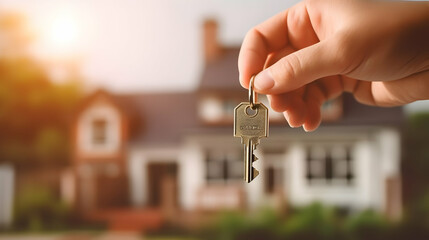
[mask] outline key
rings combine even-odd
[[[268,108],[261,103],[252,103],[252,99],[250,102],[242,102],[235,108],[234,113],[234,137],[241,137],[241,141],[244,146],[244,180],[248,183],[252,181],[255,177],[259,175],[259,171],[253,167],[253,163],[258,159],[253,152],[256,148],[260,141],[260,138],[267,137],[268,135]]]

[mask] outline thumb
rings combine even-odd
[[[339,45],[335,46],[331,41],[323,41],[294,52],[282,58],[271,66],[258,74],[255,78],[254,86],[256,91],[263,94],[278,94],[294,90],[323,77],[339,74],[344,70],[344,61],[342,61],[341,55],[337,50]]]

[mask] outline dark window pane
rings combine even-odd
[[[333,177],[333,163],[331,155],[329,151],[327,151],[325,155],[325,172],[326,180],[331,181]]]
[[[224,172],[223,161],[219,160],[214,158],[208,154],[206,162],[206,178],[209,180],[222,180],[224,177]]]
[[[354,178],[353,167],[353,162],[352,160],[350,148],[347,148],[346,154],[347,170],[346,178],[348,183],[351,184]]]
[[[265,190],[266,188],[266,193],[272,193],[274,192],[275,182],[275,171],[274,167],[268,167],[266,170],[266,177],[265,184],[266,182]]]
[[[312,147],[307,148],[306,153],[306,177],[309,184],[317,183],[336,184],[343,182],[349,185],[353,183],[354,175],[353,163],[353,159],[350,146],[340,146],[334,146],[326,147],[322,148]]]
[[[313,177],[311,169],[311,151],[309,147],[306,152],[306,160],[307,172],[306,176],[308,181],[311,182],[311,181],[313,178]]]
[[[107,133],[106,135],[107,128],[107,124],[106,120],[102,119],[97,119],[93,121],[92,126],[93,133],[92,135],[93,139],[92,140],[94,144],[101,145],[106,143]]]

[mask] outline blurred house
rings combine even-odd
[[[182,212],[214,212],[224,209],[236,209],[249,210],[264,206],[281,208],[287,205],[298,206],[316,201],[354,211],[370,208],[396,218],[401,214],[401,178],[400,173],[401,149],[401,126],[403,115],[401,108],[378,108],[360,105],[349,94],[331,101],[323,106],[323,124],[317,131],[310,133],[288,127],[281,114],[270,111],[270,137],[262,140],[256,154],[260,159],[254,164],[261,174],[249,184],[243,182],[243,146],[238,138],[233,138],[233,109],[240,102],[247,100],[247,92],[239,85],[237,66],[239,47],[227,48],[217,42],[217,23],[209,20],[204,25],[204,48],[206,63],[197,91],[181,93],[114,94],[101,90],[94,93],[83,102],[74,124],[74,168],[75,184],[69,184],[69,188],[76,189],[68,197],[84,213],[105,212],[109,209],[150,209],[165,217]]]

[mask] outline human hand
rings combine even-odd
[[[285,117],[291,127],[303,126],[304,130],[309,131],[315,130],[319,126],[321,119],[320,107],[326,100],[337,97],[344,91],[352,93],[358,102],[378,106],[394,106],[406,104],[418,100],[429,99],[429,2],[392,2],[349,0],[306,0],[260,24],[248,32],[241,47],[238,64],[240,75],[240,82],[243,87],[248,88],[250,77],[258,72],[253,86],[258,93],[267,94],[272,109],[279,112],[284,112]]]

